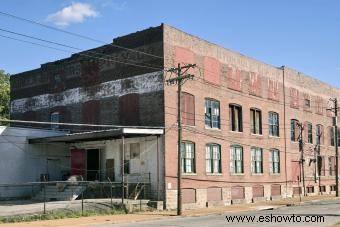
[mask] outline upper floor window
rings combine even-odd
[[[230,151],[230,172],[236,174],[240,174],[244,173],[243,153],[243,149],[241,146],[235,145],[236,146],[231,146]]]
[[[211,128],[220,128],[220,106],[219,101],[210,99],[205,99],[205,126]]]
[[[209,173],[221,173],[221,154],[220,145],[216,144],[207,144],[206,147],[206,172]]]
[[[291,119],[291,141],[295,142],[298,141],[299,136],[298,127],[297,125],[298,121],[294,119]]]
[[[274,112],[269,112],[269,135],[272,136],[277,136],[278,138],[279,134],[279,117],[278,113]]]
[[[261,110],[257,109],[251,109],[250,111],[251,133],[256,134],[262,134],[262,117]]]
[[[181,102],[182,112],[182,123],[186,125],[189,125],[194,126],[195,124],[195,97],[191,94],[183,92],[182,93],[181,98],[182,104]]]
[[[324,135],[323,130],[323,126],[319,124],[317,125],[316,126],[316,143],[320,145],[325,143],[324,142],[323,137],[324,139],[323,133]]]
[[[307,142],[311,144],[313,143],[313,139],[312,124],[309,122],[306,123],[307,128],[304,130],[307,130]]]
[[[185,173],[195,173],[195,147],[194,143],[190,142],[183,142],[181,145],[181,164],[182,172]]]
[[[280,172],[280,151],[276,149],[271,149],[269,155],[270,172],[270,173],[275,174],[281,173]]]
[[[251,150],[251,172],[257,174],[259,174],[263,173],[263,152],[261,148],[256,147],[252,147]]]
[[[53,112],[52,114],[51,112],[50,119],[51,123],[59,123],[60,121],[60,113],[58,112]],[[59,129],[59,125],[53,124],[51,124],[51,128],[52,130],[56,130]]]
[[[232,104],[229,105],[230,121],[230,127],[231,131],[241,132],[243,131],[242,120],[242,107],[238,105]]]
[[[329,130],[330,136],[330,144],[331,146],[335,146],[335,138],[334,127],[331,127],[329,128],[330,132]]]

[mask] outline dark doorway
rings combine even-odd
[[[100,180],[100,161],[99,163],[100,157],[100,153],[99,149],[88,149],[87,152],[87,180],[89,181]]]

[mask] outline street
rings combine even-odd
[[[180,217],[158,220],[120,224],[116,224],[96,225],[101,227],[108,226],[112,226],[133,227],[137,226],[142,227],[185,227],[212,226],[210,227],[227,226],[245,226],[243,225],[256,226],[262,225],[269,226],[285,226],[289,225],[296,226],[331,226],[340,221],[340,200],[329,201],[315,202],[299,206],[282,207],[274,210],[267,210],[246,212],[234,213],[229,213],[221,215],[212,215],[197,217]],[[249,222],[245,220],[243,222],[239,222],[235,219],[233,223],[227,221],[226,215],[230,216],[255,216],[254,223]],[[267,216],[268,218],[272,217],[271,222],[259,222],[259,216]],[[316,220],[318,215],[323,215],[318,219],[322,222],[303,222],[306,220]],[[291,217],[290,221],[285,222],[283,217]],[[275,222],[273,215],[275,216],[279,222]],[[301,219],[299,223],[293,221],[298,221]]]

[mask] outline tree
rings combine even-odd
[[[10,103],[10,83],[9,79],[10,75],[6,73],[5,72],[4,70],[0,70],[0,119],[9,119]]]

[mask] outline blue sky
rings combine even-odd
[[[111,42],[112,38],[161,24],[162,22],[227,48],[254,58],[275,66],[285,65],[340,88],[340,1],[334,0],[233,0],[214,0],[206,1],[200,0],[172,1],[150,0],[58,0],[32,0],[28,1],[18,0],[1,0],[0,11],[6,12],[73,32],[82,34],[107,42]],[[0,68],[12,74],[39,67],[43,63],[67,57],[69,53],[61,52],[18,42],[0,37],[0,47],[1,53]],[[66,35],[0,15],[0,28],[22,33],[86,49],[98,46],[100,44]],[[0,35],[15,36],[0,31]]]

